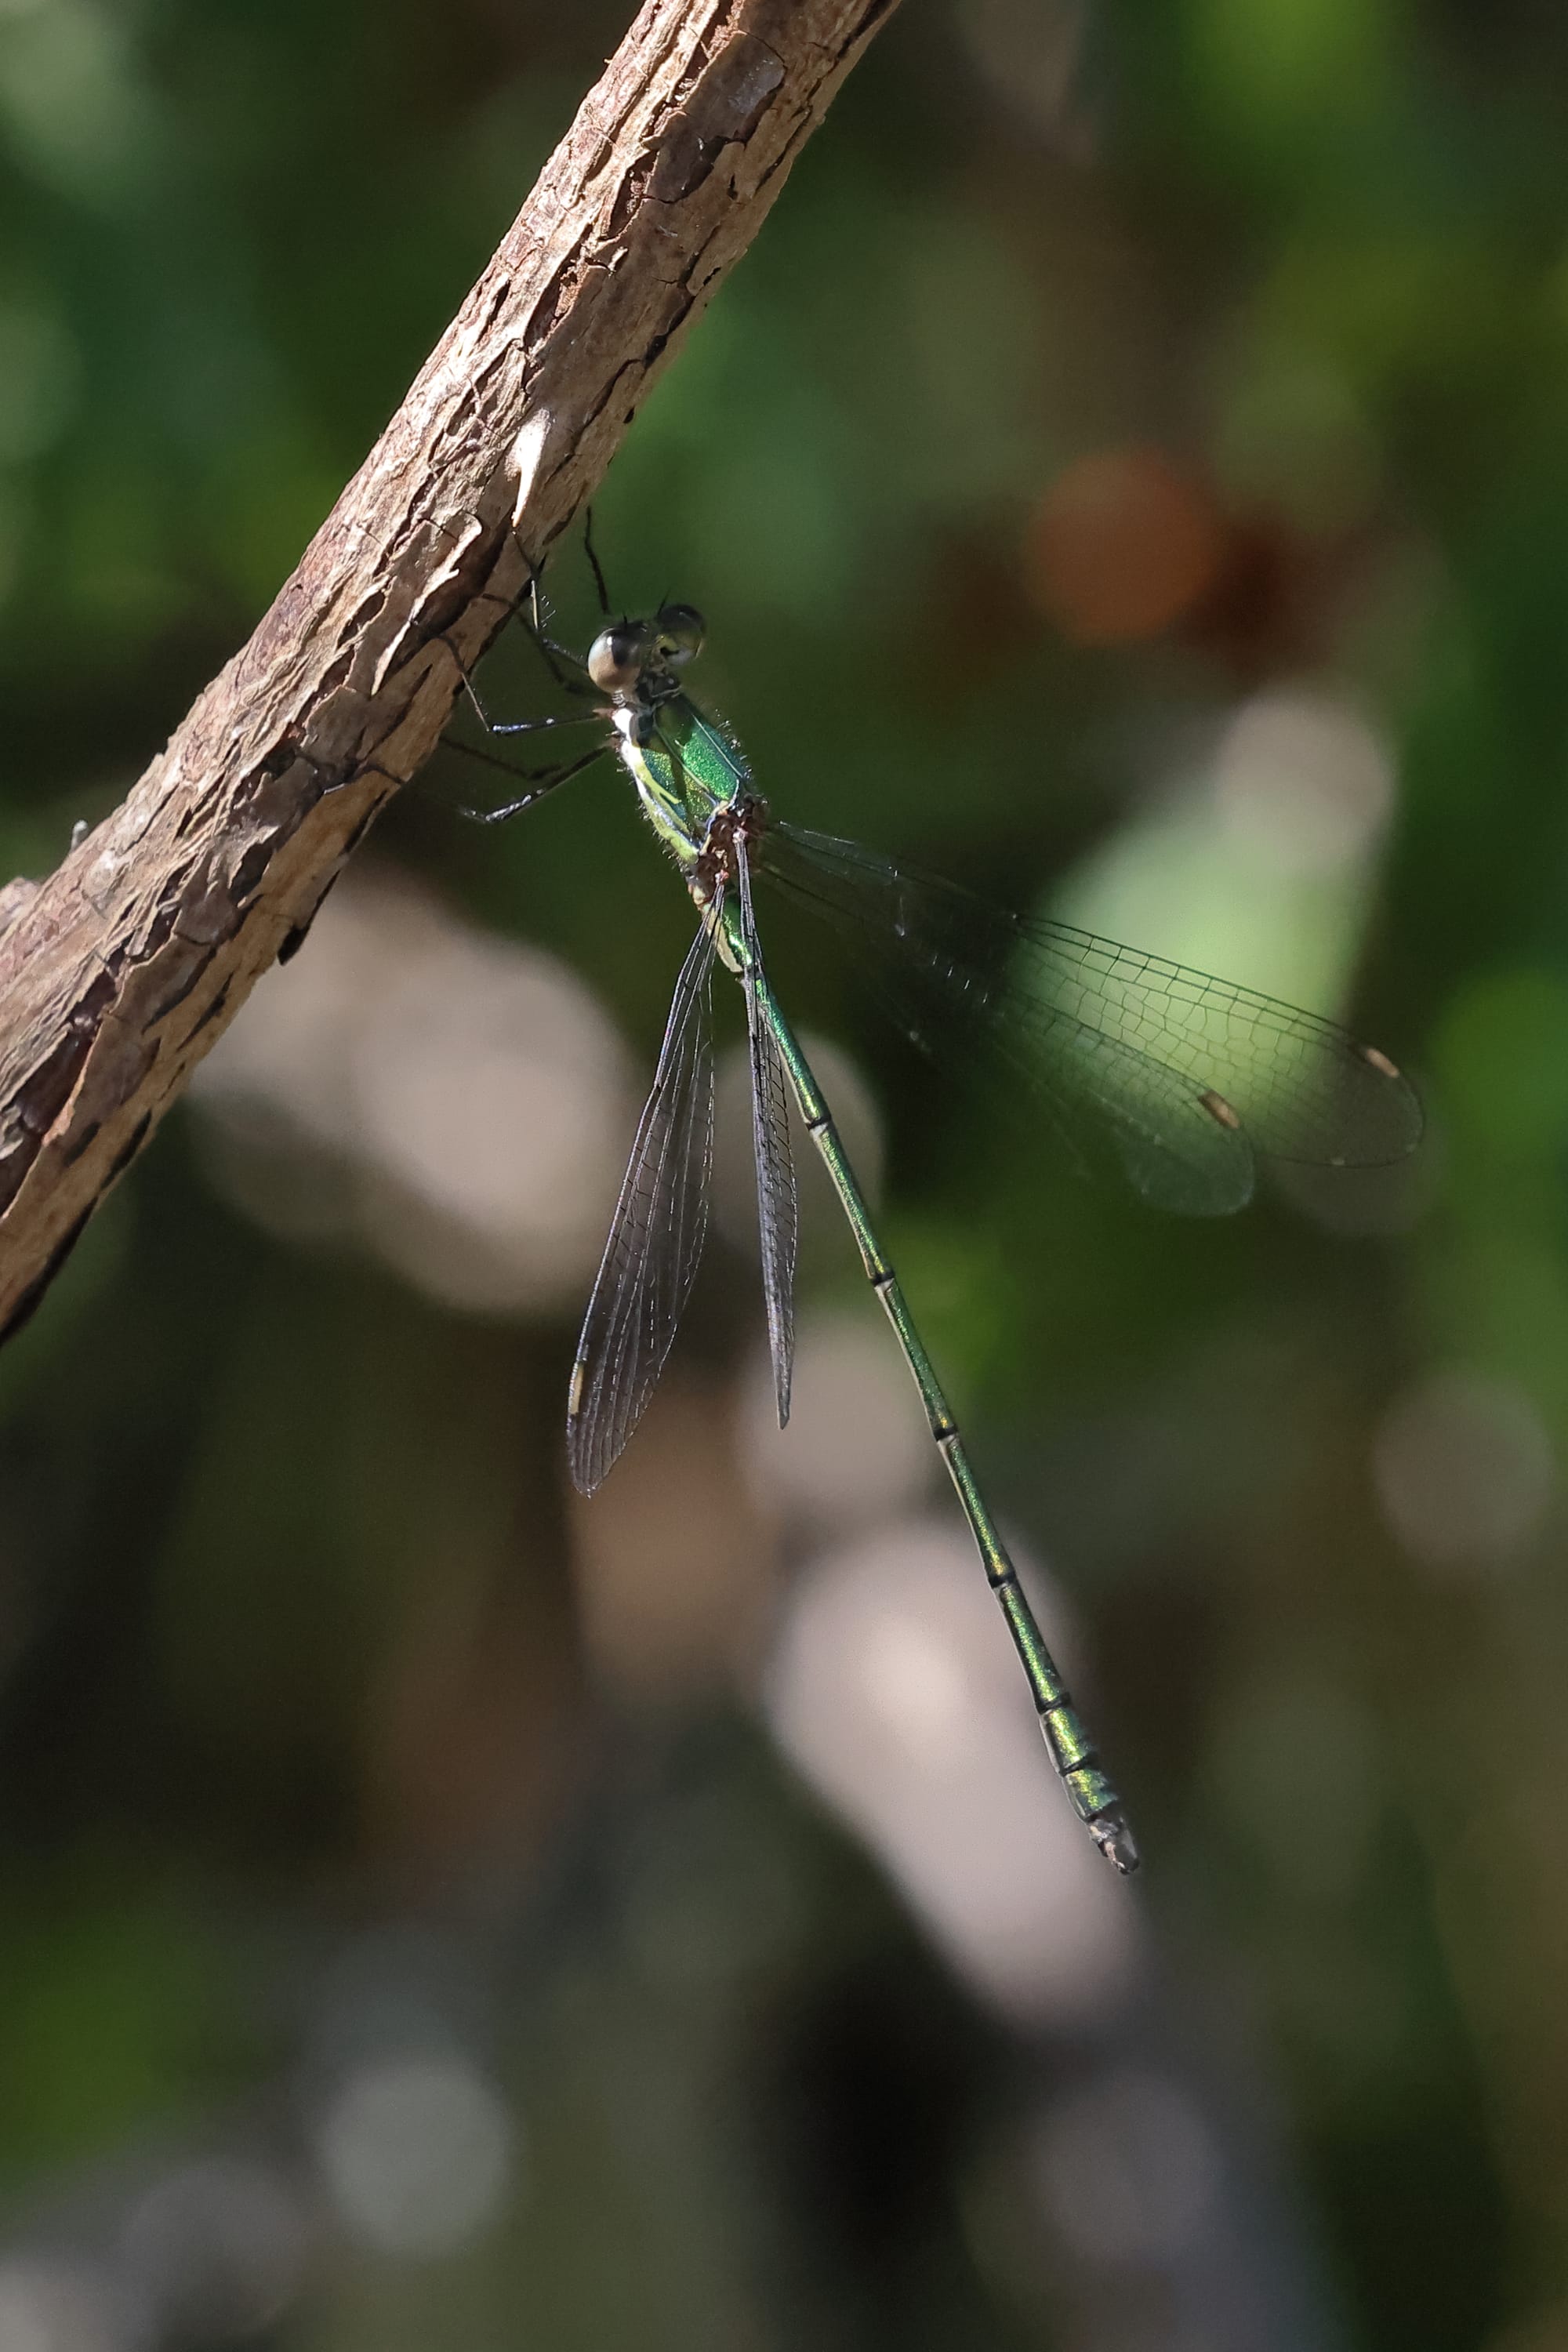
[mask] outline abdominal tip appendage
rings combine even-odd
[[[1129,1875],[1138,1869],[1141,1858],[1134,1837],[1120,1811],[1109,1811],[1094,1817],[1088,1825],[1100,1851],[1121,1875]]]

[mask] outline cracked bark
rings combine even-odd
[[[122,804],[44,880],[0,889],[0,1339],[30,1314],[92,1213],[268,963],[301,935],[328,887],[384,803],[434,749],[461,680],[511,611],[528,574],[602,477],[650,381],[758,227],[839,83],[898,0],[647,0],[480,279],[248,643],[208,688]]]

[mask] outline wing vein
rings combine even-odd
[[[580,1337],[568,1412],[568,1458],[574,1485],[586,1495],[599,1486],[633,1433],[657,1385],[696,1275],[706,1234],[713,1126],[713,1070],[710,1013],[714,936],[706,925],[696,938],[678,977],[652,1090],[642,1114]]]
[[[774,822],[762,839],[762,868],[788,893],[868,953],[874,982],[912,1043],[940,1056],[949,1037],[968,1056],[978,1043],[1017,1087],[1040,1097],[1082,1161],[1116,1168],[1145,1198],[1186,1213],[1224,1213],[1241,1205],[1253,1189],[1255,1155],[1327,1165],[1385,1165],[1413,1150],[1423,1123],[1415,1094],[1384,1055],[1369,1052],[1338,1024],[1248,989],[1053,920],[1023,919],[947,881],[836,837]]]

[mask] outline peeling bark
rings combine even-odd
[[[434,749],[461,680],[513,608],[529,572],[600,479],[655,373],[757,229],[836,88],[897,0],[648,0],[488,268],[249,642],[211,685],[120,808],[42,881],[0,888],[0,1339],[31,1313],[90,1215],[268,963],[297,946],[325,891],[383,804]]]

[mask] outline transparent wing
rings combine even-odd
[[[693,1284],[706,1234],[713,1127],[713,1065],[710,1016],[714,937],[705,927],[695,940],[678,979],[651,1095],[643,1113],[581,1334],[572,1381],[567,1420],[568,1459],[574,1483],[584,1495],[595,1492],[622,1452],[652,1397]]]
[[[1256,1154],[1327,1165],[1372,1166],[1402,1159],[1418,1141],[1423,1118],[1415,1094],[1389,1060],[1334,1024],[1257,992],[1058,923],[1019,918],[952,885],[832,836],[773,823],[761,842],[761,866],[787,891],[868,947],[893,945],[884,992],[906,1033],[926,1051],[943,1052],[954,1024],[970,1041],[980,1039],[1013,1082],[1037,1095],[1086,1162],[1116,1167],[1152,1202],[1186,1213],[1222,1214],[1243,1205],[1253,1187]]]
[[[789,1418],[794,1345],[794,1290],[797,1242],[797,1195],[789,1128],[789,1097],[782,1057],[756,984],[763,964],[752,908],[745,840],[737,835],[741,925],[745,951],[743,977],[749,1035],[752,1118],[758,1190],[759,1223],[764,1296],[779,1425],[783,1429]]]

